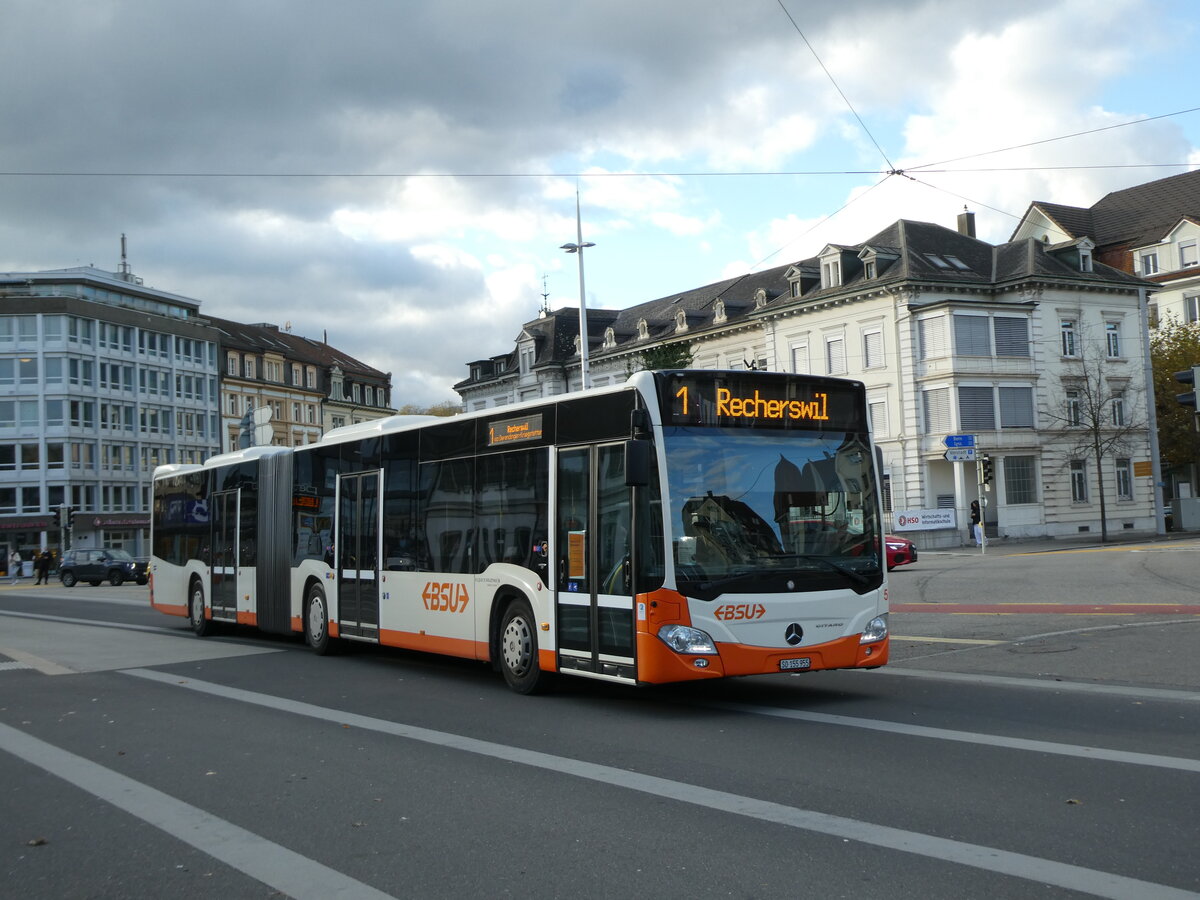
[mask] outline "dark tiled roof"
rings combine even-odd
[[[386,380],[388,375],[323,342],[282,331],[276,326],[268,324],[245,324],[207,316],[212,325],[222,332],[221,344],[245,352],[277,352],[289,360],[328,367],[337,366],[345,373]]]
[[[906,283],[987,288],[1025,279],[1051,278],[1064,281],[1145,284],[1141,279],[1094,261],[1092,272],[1082,272],[1074,244],[1051,249],[1033,238],[997,246],[940,225],[901,219],[859,245],[828,245],[827,250],[841,252],[842,284],[824,288],[810,276],[820,272],[820,257],[801,260],[676,293],[619,310],[588,310],[590,356],[636,352],[640,345],[652,346],[675,337],[677,313],[683,309],[689,329],[679,339],[690,340],[714,324],[716,300],[724,300],[727,322],[804,307],[828,299],[859,295],[865,290]],[[574,358],[579,309],[565,306],[525,325],[523,330],[534,336],[538,349],[535,365],[562,364]],[[459,382],[455,388],[486,382],[516,369],[516,350],[500,358],[508,362],[493,373]],[[865,247],[879,251],[876,275],[868,280],[858,255]],[[794,269],[804,273],[802,294],[794,298],[786,273]],[[606,328],[612,327],[617,347],[610,349],[601,346]],[[637,325],[644,318],[648,326],[648,339],[639,339]],[[755,297],[762,289],[767,302],[760,310]]]
[[[1200,218],[1200,170],[1195,170],[1109,193],[1088,209],[1041,202],[1032,203],[1073,237],[1087,236],[1093,239],[1099,248],[1117,245],[1141,246],[1161,240],[1182,218]]]

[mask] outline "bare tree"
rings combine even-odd
[[[1143,391],[1134,391],[1132,378],[1122,370],[1116,371],[1109,360],[1120,355],[1120,347],[1094,341],[1073,340],[1070,347],[1064,346],[1064,371],[1061,377],[1061,401],[1050,404],[1048,415],[1052,425],[1045,431],[1048,439],[1066,446],[1069,466],[1073,459],[1092,459],[1095,470],[1095,482],[1100,502],[1101,542],[1108,539],[1107,498],[1104,464],[1105,457],[1131,456],[1134,449],[1141,446],[1147,427]]]

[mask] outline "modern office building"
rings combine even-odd
[[[220,449],[217,410],[217,331],[200,317],[198,301],[145,286],[123,263],[121,272],[111,273],[90,266],[48,271],[0,273],[0,544],[19,549],[25,559],[44,547],[62,549],[62,536],[54,525],[54,510],[67,506],[73,511],[72,545],[76,547],[121,547],[136,555],[147,555],[151,472],[165,462],[201,462]]]

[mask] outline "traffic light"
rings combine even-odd
[[[55,528],[61,528],[61,507],[56,507],[52,510],[54,525]]]
[[[1200,383],[1200,364],[1184,371],[1175,372],[1175,381],[1192,386],[1192,390],[1185,393],[1176,394],[1177,402],[1184,406],[1197,410],[1197,398],[1196,385]]]
[[[64,507],[65,515],[65,527],[70,530],[73,527],[74,509],[70,507]]]
[[[992,484],[994,472],[993,467],[993,462],[988,454],[981,457],[981,483],[986,486]]]

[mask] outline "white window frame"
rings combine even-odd
[[[1142,251],[1138,254],[1139,272],[1143,277],[1158,274],[1159,270],[1158,254],[1157,250]]]
[[[1088,490],[1087,461],[1082,459],[1072,459],[1070,463],[1070,476],[1072,503],[1079,504],[1086,504],[1090,502],[1088,498]]]
[[[1079,354],[1078,329],[1077,320],[1064,318],[1060,320],[1061,355],[1066,358],[1077,358]]]
[[[1134,501],[1132,464],[1129,458],[1117,458],[1114,462],[1114,477],[1116,489],[1116,496],[1118,501]]]
[[[790,356],[793,374],[811,374],[811,360],[809,354],[809,343],[807,341],[799,343],[793,343],[790,347]]]
[[[845,349],[845,340],[843,334],[825,336],[825,359],[826,375],[842,375],[847,373],[847,363]]]
[[[862,332],[863,364],[864,369],[884,368],[886,364],[884,341],[882,328],[872,328]]]
[[[1200,256],[1198,256],[1198,241],[1195,239],[1181,241],[1178,246],[1179,266],[1182,269],[1197,266],[1200,262]]]
[[[1121,322],[1110,320],[1105,322],[1105,344],[1108,358],[1113,359],[1122,358]]]

